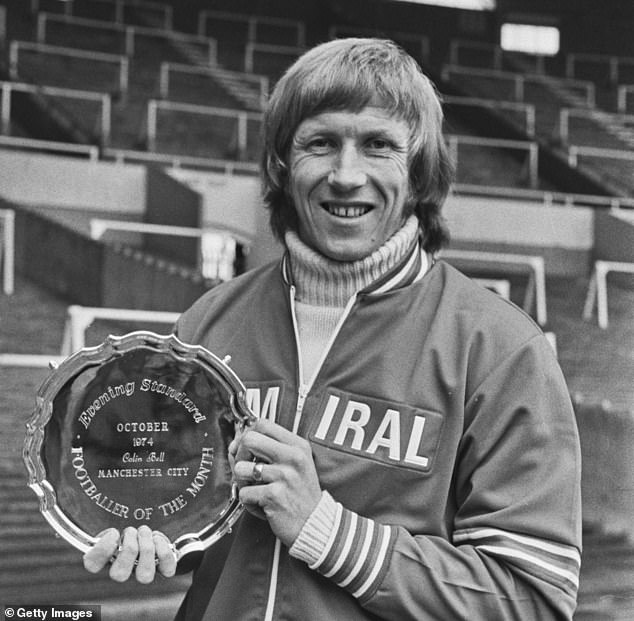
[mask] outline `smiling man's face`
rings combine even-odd
[[[408,171],[410,135],[408,124],[380,107],[368,106],[359,112],[345,111],[327,111],[306,119],[298,126],[293,139],[290,155],[290,191],[298,217],[300,238],[308,245],[328,258],[340,261],[350,261],[366,257],[378,248],[400,228],[409,214],[407,207],[410,196],[409,176]]]

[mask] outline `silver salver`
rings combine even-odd
[[[231,476],[227,448],[236,431],[256,419],[245,403],[246,388],[228,365],[229,358],[221,359],[201,346],[185,344],[173,335],[160,335],[147,331],[135,331],[120,337],[110,336],[101,345],[83,349],[68,357],[48,375],[37,393],[35,410],[28,421],[23,456],[28,472],[28,484],[38,496],[42,514],[58,534],[82,552],[87,551],[106,528],[148,525],[151,529],[163,532],[170,540],[178,558],[194,551],[205,550],[230,530],[243,511]]]

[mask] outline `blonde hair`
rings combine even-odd
[[[434,252],[448,241],[448,232],[440,212],[453,178],[453,168],[442,133],[443,116],[441,103],[434,86],[412,57],[391,41],[383,39],[347,38],[321,44],[304,53],[286,72],[275,86],[264,115],[264,143],[262,169],[265,205],[271,210],[270,222],[274,233],[281,239],[288,228],[297,229],[297,218],[294,206],[288,192],[288,160],[291,143],[296,130],[303,120],[328,110],[344,110],[359,111],[369,105],[378,105],[408,124],[411,131],[409,151],[409,172],[412,200],[411,208],[420,220],[424,249]]]

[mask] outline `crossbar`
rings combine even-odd
[[[38,53],[62,56],[97,62],[101,62],[118,65],[118,70],[119,90],[124,95],[128,92],[129,72],[129,62],[126,56],[87,50],[80,50],[70,47],[51,45],[43,43],[16,40],[11,42],[10,47],[10,63],[9,72],[12,80],[18,80],[19,70],[18,72],[19,51],[24,50]]]
[[[51,369],[60,364],[66,357],[62,355],[30,354],[8,353],[0,354],[0,366],[9,367],[47,368]]]
[[[11,91],[18,91],[47,96],[71,98],[97,101],[101,103],[101,130],[104,143],[109,143],[111,128],[111,98],[109,94],[92,91],[51,86],[42,86],[25,83],[0,80],[2,102],[0,114],[1,114],[2,133],[7,135],[11,116]]]
[[[119,220],[113,220],[97,218],[91,218],[90,223],[90,232],[91,238],[97,240],[101,238],[106,230],[115,230],[138,233],[185,237],[200,238],[209,233],[209,227],[204,228],[186,227]],[[225,226],[219,226],[215,229],[220,232],[226,233],[233,237],[241,244],[247,247],[252,243],[252,239],[236,231]]]
[[[524,101],[524,84],[531,83],[557,85],[570,89],[582,89],[585,94],[587,104],[592,107],[595,105],[596,95],[595,85],[591,81],[566,78],[560,78],[549,76],[539,73],[532,74],[492,69],[482,69],[474,67],[446,64],[442,68],[443,79],[449,80],[451,74],[463,75],[511,81],[514,85],[514,96],[517,101]]]
[[[255,163],[221,159],[151,152],[123,149],[106,148],[102,152],[103,157],[114,159],[117,163],[124,164],[128,162],[158,162],[175,169],[186,168],[213,170],[222,170],[226,175],[243,174],[253,176],[259,173],[259,165]]]
[[[535,120],[536,118],[535,105],[523,102],[494,100],[477,97],[459,96],[441,95],[441,100],[443,104],[467,106],[472,106],[502,110],[506,109],[511,110],[518,111],[523,114],[525,121],[525,126],[526,134],[531,137],[535,137]]]
[[[578,160],[579,156],[593,157],[601,159],[614,159],[630,161],[634,161],[634,152],[624,149],[618,149],[598,147],[573,145],[568,148],[568,162],[570,166],[574,168],[578,166]]]
[[[567,77],[574,78],[576,65],[579,60],[589,63],[596,63],[608,65],[610,84],[616,84],[619,80],[619,69],[621,65],[630,65],[634,64],[634,57],[626,57],[604,54],[582,53],[570,53],[566,55],[566,63],[565,68]]]
[[[13,136],[0,135],[0,147],[6,147],[21,150],[31,150],[61,154],[69,154],[70,153],[84,155],[91,161],[97,161],[99,158],[99,148],[95,145],[88,145],[45,140]]]
[[[583,318],[587,320],[592,317],[595,301],[597,305],[597,315],[599,328],[606,329],[608,325],[607,274],[612,271],[615,272],[634,274],[634,263],[627,262],[596,260],[594,264],[593,272],[590,280],[583,311]]]
[[[619,123],[624,126],[628,123],[634,122],[634,114],[618,114],[603,112],[598,112],[593,109],[567,108],[561,108],[559,114],[559,136],[562,143],[567,143],[569,139],[570,129],[570,117],[584,118],[589,120],[600,126],[606,123]]]
[[[387,32],[380,28],[371,28],[353,25],[338,25],[337,24],[329,26],[328,36],[330,40],[347,36],[372,37],[386,37],[400,43],[408,41],[419,45],[422,60],[428,62],[430,54],[430,40],[428,36],[409,32],[397,31],[390,29]]]
[[[85,346],[85,332],[96,319],[129,322],[165,323],[173,325],[181,314],[175,312],[99,307],[90,307],[75,305],[68,306],[62,345],[61,354],[66,357]]]
[[[240,153],[245,154],[247,147],[247,130],[249,121],[261,123],[263,117],[263,113],[226,108],[160,100],[150,99],[147,104],[147,136],[148,148],[153,151],[156,147],[157,138],[158,110],[168,110],[208,116],[217,116],[235,119],[237,124],[238,148]]]
[[[479,136],[452,134],[447,134],[446,139],[449,146],[450,153],[457,168],[459,159],[458,154],[459,145],[464,144],[473,145],[479,147],[500,148],[526,151],[528,156],[528,167],[529,183],[532,188],[538,188],[538,175],[539,167],[538,160],[539,148],[537,142],[525,140],[518,140],[495,138],[488,138]]]
[[[289,56],[293,58],[301,56],[307,49],[303,47],[293,46],[287,46],[259,43],[251,41],[245,45],[244,64],[244,71],[248,73],[253,73],[254,59],[255,52],[278,54],[284,56]]]
[[[447,249],[442,251],[441,258],[451,261],[453,260],[480,263],[490,263],[502,268],[506,265],[524,266],[529,268],[531,275],[526,291],[523,307],[526,312],[530,312],[534,298],[536,319],[539,325],[544,326],[547,321],[547,312],[545,278],[545,267],[543,257],[536,255],[527,255],[504,253]]]
[[[163,61],[160,66],[159,79],[159,91],[162,98],[167,99],[169,96],[170,72],[181,73],[197,74],[220,80],[225,77],[255,84],[260,92],[260,101],[265,103],[269,88],[269,79],[265,76],[251,73],[232,71],[219,68],[215,66],[206,66],[192,65]]]
[[[298,47],[304,47],[306,42],[305,25],[302,21],[286,18],[250,15],[232,12],[206,9],[199,11],[198,20],[198,33],[201,37],[206,35],[206,25],[209,19],[213,19],[245,23],[248,27],[248,41],[255,42],[257,39],[257,34],[258,24],[286,27],[296,32],[296,43]]]

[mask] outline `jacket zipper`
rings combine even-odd
[[[348,316],[356,300],[356,294],[350,298],[325,348],[312,376],[307,383],[304,380],[303,367],[299,335],[294,302],[296,288],[290,285],[290,307],[295,339],[298,364],[298,370],[299,384],[295,415],[292,428],[293,433],[297,433],[301,419],[305,400],[345,320]],[[271,571],[271,577],[264,621],[272,621],[276,594],[281,544],[280,540],[276,538]]]

